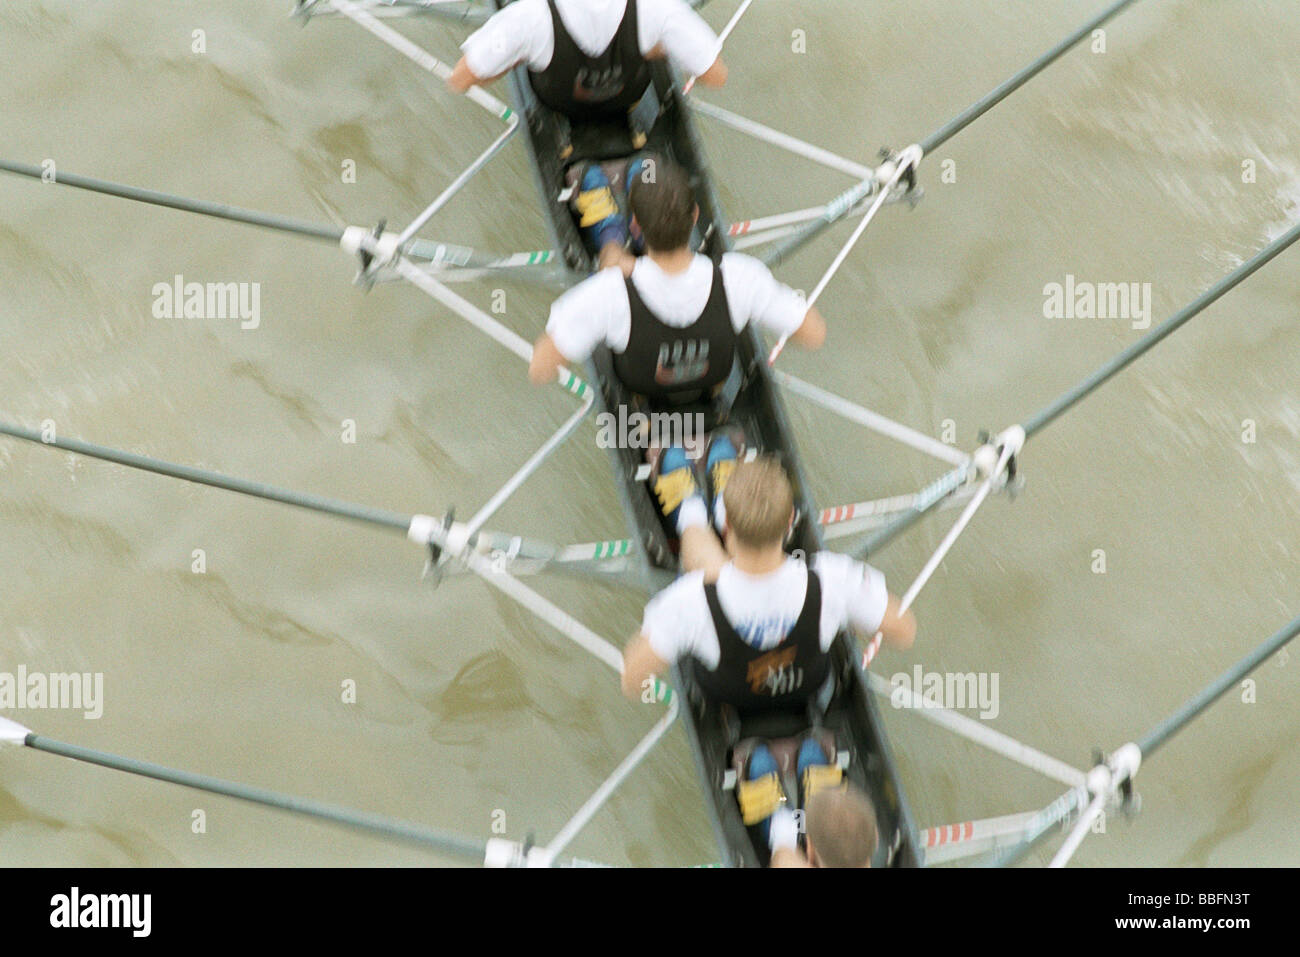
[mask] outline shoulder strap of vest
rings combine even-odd
[[[615,33],[616,40],[622,34],[625,28],[629,31],[631,41],[635,44],[635,52],[640,54],[638,12],[638,0],[626,0],[624,14]]]
[[[644,303],[637,290],[633,281],[632,276],[629,275],[624,277],[624,283],[632,311],[635,312],[637,307],[645,308]]]
[[[712,282],[710,292],[710,298],[721,295],[725,297],[725,287],[723,281],[723,275],[721,269],[721,259],[717,256],[709,256],[711,264],[712,276]]]
[[[703,584],[706,599],[715,627],[719,632],[718,636],[720,641],[725,637],[722,633],[723,628],[728,632],[728,636],[739,638],[734,628],[722,609],[718,598],[716,582]]]
[[[807,568],[807,581],[805,601],[794,629],[798,629],[802,626],[811,626],[818,630],[820,625],[821,597],[821,590],[819,577],[810,565]],[[811,622],[804,620],[811,617]]]

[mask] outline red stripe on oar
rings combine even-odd
[[[878,651],[884,634],[878,631],[868,646],[863,655],[862,666],[864,670],[868,667]]]
[[[729,235],[733,236],[746,234],[751,227],[752,221],[744,221],[744,222],[732,224],[729,229]]]
[[[847,521],[855,515],[855,505],[848,505],[827,509],[822,512],[819,521],[820,524],[832,524]]]

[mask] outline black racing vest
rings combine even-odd
[[[686,398],[706,391],[726,380],[731,371],[735,355],[736,337],[719,263],[713,262],[711,291],[703,311],[693,323],[681,328],[665,324],[645,306],[630,277],[624,280],[630,307],[630,326],[627,348],[613,356],[613,369],[620,380],[632,392],[652,398]]]
[[[584,119],[625,115],[643,96],[651,81],[651,69],[640,50],[638,35],[637,0],[628,0],[622,21],[606,50],[595,57],[587,55],[575,42],[564,25],[554,0],[549,0],[554,37],[554,52],[549,66],[542,72],[529,71],[531,85],[539,100],[546,105],[573,118]]]
[[[830,655],[822,650],[820,637],[821,591],[818,576],[809,568],[805,603],[793,627],[780,644],[766,651],[756,649],[742,639],[722,612],[714,583],[703,586],[720,647],[720,659],[717,669],[709,672],[697,659],[692,662],[695,682],[708,698],[732,705],[743,715],[776,710],[800,710],[823,686],[830,672]]]

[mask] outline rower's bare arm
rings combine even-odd
[[[719,88],[724,86],[728,78],[728,68],[720,55],[708,69],[697,77],[697,83],[714,88]]]
[[[812,866],[801,851],[796,848],[778,848],[772,852],[769,867],[774,868],[808,868]]]
[[[791,340],[805,348],[814,350],[820,348],[825,342],[827,331],[825,320],[815,306],[809,308],[800,326],[791,336]]]
[[[636,264],[636,257],[620,243],[612,242],[606,244],[601,248],[598,258],[598,268],[603,269],[614,267],[618,267],[626,278],[630,278]]]
[[[445,83],[449,89],[458,94],[465,94],[471,87],[484,85],[492,82],[507,74],[509,70],[491,77],[479,77],[470,69],[466,57],[462,56]]]
[[[529,379],[534,384],[541,385],[553,382],[557,379],[560,369],[567,367],[567,361],[558,349],[550,336],[544,333],[535,343],[529,367]]]
[[[621,683],[623,692],[628,699],[639,700],[647,680],[657,676],[666,676],[670,668],[670,664],[659,658],[650,645],[649,640],[644,634],[638,633],[629,643],[624,651]]]
[[[712,528],[708,524],[683,529],[680,541],[680,559],[683,570],[687,572],[703,571],[705,583],[716,583],[721,570],[730,559],[722,543]]]
[[[446,81],[448,87],[455,93],[464,94],[472,87],[482,83],[483,79],[474,74],[468,65],[467,57],[462,56]]]
[[[907,650],[913,645],[917,629],[917,623],[915,615],[910,609],[900,614],[901,603],[897,596],[889,594],[886,611],[879,629],[883,637],[883,643],[897,650]]]

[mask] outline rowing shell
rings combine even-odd
[[[865,683],[855,640],[845,632],[837,636],[832,650],[836,691],[820,723],[834,738],[846,776],[873,797],[881,832],[876,865],[918,866],[918,836],[877,706]],[[778,714],[740,724],[729,711],[704,700],[685,670],[677,669],[672,678],[685,703],[681,713],[723,863],[729,866],[764,866],[769,854],[741,820],[735,796],[731,760],[733,745],[748,737],[778,738],[802,732],[808,720]],[[590,274],[595,267],[563,198],[565,166],[575,159],[611,159],[635,152],[624,127],[571,123],[537,101],[522,67],[510,77],[516,109],[525,117],[530,153],[544,209],[555,241],[576,281]],[[781,456],[791,476],[799,515],[789,547],[810,555],[821,549],[822,542],[786,415],[766,367],[764,346],[751,327],[737,342],[738,388],[726,424],[741,426],[750,445]],[[717,255],[729,248],[727,222],[722,215],[692,119],[680,93],[681,85],[666,64],[655,65],[654,87],[662,107],[645,147],[673,159],[691,173],[701,211],[700,230],[706,252]],[[650,592],[670,582],[679,571],[673,542],[646,483],[642,449],[610,448],[614,467],[637,556],[641,582]],[[610,353],[602,349],[592,360],[588,376],[597,384],[604,411],[616,417],[635,403],[613,373]],[[701,412],[709,422],[718,421],[715,408],[687,408],[674,411]],[[560,156],[568,143],[575,148],[563,161]]]

